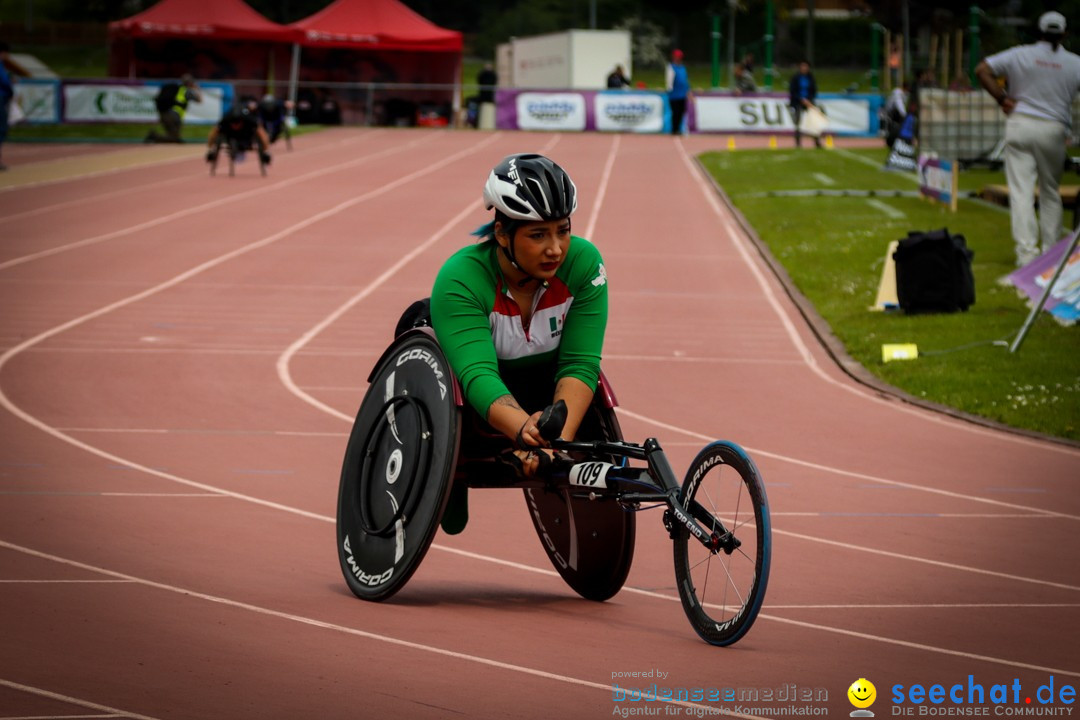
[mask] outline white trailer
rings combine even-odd
[[[564,32],[512,39],[509,45],[509,71],[507,86],[518,88],[551,89],[601,89],[606,87],[606,78],[620,64],[627,76],[632,78],[631,33],[620,30],[570,30]],[[504,76],[500,71],[500,83]]]

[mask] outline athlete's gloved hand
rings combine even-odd
[[[560,437],[567,418],[567,407],[565,401],[560,399],[540,412],[534,413],[528,418],[519,430],[515,439],[515,447],[520,450],[530,450],[538,446],[547,447],[551,441]]]
[[[215,150],[209,150],[206,155],[206,162],[215,162],[218,156],[218,152]]]
[[[541,414],[537,424],[540,433],[544,440],[549,442],[558,439],[561,434],[566,421],[568,413],[566,403],[561,399],[552,405],[547,407]]]
[[[260,152],[259,156],[262,163],[267,166],[271,164],[271,155],[267,152]]]

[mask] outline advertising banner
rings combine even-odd
[[[29,123],[56,123],[60,121],[60,83],[56,80],[30,79],[20,79],[14,86],[14,95],[13,102],[18,106],[22,116],[20,122]]]
[[[702,94],[694,97],[696,124],[695,130],[699,132],[793,132],[795,128],[787,95],[747,95],[739,96]],[[880,99],[868,97],[834,98],[819,96],[817,105],[824,113],[828,121],[825,132],[837,135],[866,135],[876,133],[876,109],[871,107],[875,99],[880,103]]]
[[[664,94],[615,91],[596,93],[593,104],[596,129],[602,131],[629,131],[647,133],[656,133],[663,132],[665,125],[665,114],[668,110]]]
[[[954,170],[954,163],[921,153],[918,159],[918,174],[921,194],[948,206],[954,213],[957,209],[958,183],[958,174]]]
[[[670,111],[665,92],[659,91],[528,90],[499,88],[496,92],[496,128],[510,130],[583,131],[587,130],[658,133],[670,131]],[[795,128],[786,95],[779,94],[738,96],[719,94],[696,94],[687,107],[686,123],[690,132],[751,132],[768,133],[793,132]],[[871,95],[819,96],[819,106],[827,117],[826,134],[872,136],[878,132],[877,112],[882,99]]]
[[[1051,290],[1043,308],[1063,323],[1072,325],[1080,317],[1080,247],[1073,253]],[[1023,292],[1035,303],[1040,299],[1056,270],[1064,254],[1072,244],[1073,237],[1071,233],[1052,248],[1030,263],[1010,274],[1007,279],[1017,288]]]
[[[63,118],[64,122],[128,122],[157,123],[159,118],[154,99],[160,87],[159,83],[146,84],[110,83],[64,83],[62,91],[64,107]],[[190,102],[183,121],[188,124],[212,124],[219,120],[232,97],[232,86],[221,83],[206,83],[199,86],[202,97],[201,102]]]
[[[522,92],[516,96],[514,104],[515,115],[512,127],[525,130],[570,131],[582,131],[586,129],[586,100],[582,93],[560,93]],[[497,127],[504,127],[497,119]]]

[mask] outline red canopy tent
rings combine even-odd
[[[403,50],[456,53],[460,56],[463,46],[462,33],[445,29],[430,22],[397,0],[338,0],[321,11],[290,25],[304,34],[304,47],[331,47],[364,48],[383,50]]]
[[[463,42],[462,34],[433,24],[397,0],[337,0],[321,11],[288,26],[302,35],[294,51],[291,96],[295,98],[296,81],[332,83],[366,83],[364,88],[331,87],[323,93],[340,93],[339,101],[348,118],[370,123],[412,123],[416,118],[416,110],[438,106],[439,117],[448,118],[458,108]],[[303,47],[303,62],[298,58]]]
[[[109,75],[122,77],[164,79],[190,73],[197,78],[233,81],[238,95],[259,95],[291,65],[289,97],[306,105],[339,107],[346,122],[414,124],[418,110],[436,108],[440,118],[448,118],[459,106],[463,35],[433,24],[396,0],[337,0],[316,14],[287,26],[271,22],[241,0],[161,0],[144,12],[109,24],[110,42]]]
[[[204,79],[262,79],[273,73],[275,65],[283,69],[288,61],[288,46],[300,39],[299,31],[268,20],[241,0],[162,0],[143,12],[109,24],[110,47],[109,75],[116,76],[160,78],[173,78],[187,72]]]

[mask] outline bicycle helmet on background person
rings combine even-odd
[[[569,218],[577,207],[576,187],[565,170],[548,158],[538,154],[525,154],[509,155],[493,168],[482,191],[486,209],[495,209],[495,220],[509,236],[510,241],[504,249],[505,254],[515,268],[521,269],[514,255],[514,237],[519,225],[528,222],[545,222]],[[494,222],[476,231],[480,236],[494,236]]]

